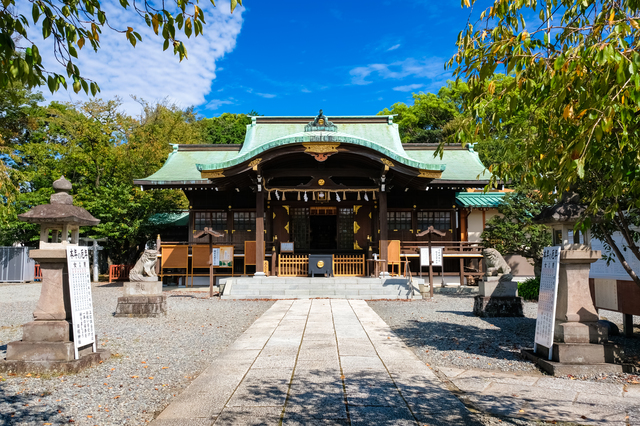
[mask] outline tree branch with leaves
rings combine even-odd
[[[117,23],[112,23],[99,0],[27,0],[31,5],[31,15],[20,13],[16,6],[16,0],[2,0],[0,7],[0,89],[16,83],[32,88],[46,84],[52,93],[63,87],[68,90],[69,86],[77,93],[82,90],[95,96],[100,90],[98,83],[83,76],[75,61],[86,44],[96,51],[100,48],[100,36],[104,30],[122,33],[133,47],[143,38],[133,27],[119,28]],[[187,57],[187,50],[179,34],[189,37],[201,35],[206,24],[203,10],[199,6],[199,0],[175,0],[164,2],[118,0],[121,7],[132,11],[144,19],[145,24],[164,39],[163,49],[173,48],[174,53],[182,60]],[[66,70],[66,76],[44,68],[40,50],[30,37],[30,29],[41,31],[44,39],[53,38],[53,56]],[[231,0],[230,8],[232,13],[243,0]],[[21,38],[27,43],[23,48],[17,43]],[[209,1],[215,8],[215,1]]]

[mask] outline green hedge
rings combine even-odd
[[[540,283],[540,279],[536,277],[537,278],[531,278],[519,283],[518,286],[518,295],[526,300],[533,300],[537,301],[539,296]]]

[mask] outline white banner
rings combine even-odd
[[[537,316],[534,342],[543,346],[549,348],[549,359],[552,359],[552,352],[554,333],[555,318],[557,299],[558,282],[561,246],[558,246],[544,248],[540,285]]]
[[[431,250],[432,266],[442,266],[442,256],[444,247],[432,247]],[[429,266],[429,251],[428,247],[420,247],[420,258],[421,266]]]
[[[91,344],[93,344],[94,353],[96,348],[91,286],[88,247],[67,246],[67,260],[70,296],[72,314],[73,336],[75,354],[75,358],[79,359],[78,348]]]

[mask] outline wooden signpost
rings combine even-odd
[[[430,298],[433,298],[434,291],[433,288],[433,270],[432,247],[432,238],[431,234],[435,234],[439,236],[443,237],[447,234],[445,232],[437,230],[433,226],[429,226],[429,228],[415,235],[419,237],[426,235],[428,235],[429,264],[429,271],[430,293]]]

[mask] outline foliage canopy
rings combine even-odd
[[[637,219],[640,202],[640,40],[640,2],[633,0],[549,0],[499,1],[481,13],[479,22],[467,26],[457,38],[458,52],[447,65],[455,68],[455,76],[468,79],[469,93],[466,106],[470,113],[457,132],[457,137],[464,141],[490,137],[494,129],[503,129],[511,118],[531,109],[529,116],[531,130],[526,137],[503,140],[505,149],[515,154],[518,161],[503,161],[492,166],[495,178],[524,183],[538,188],[548,201],[555,201],[556,194],[572,189],[577,190],[588,208],[583,225],[589,226],[597,221],[593,228],[604,238],[613,231],[621,231],[633,255],[640,256],[636,242],[639,238],[632,225]],[[511,83],[499,87],[491,81],[495,73],[503,70],[513,77]],[[640,277],[626,265],[627,272],[640,286]],[[614,246],[613,250],[624,266],[624,254]],[[492,108],[499,101],[509,106],[504,109]],[[476,1],[463,0],[461,4],[469,6]]]
[[[90,81],[84,77],[74,60],[78,58],[82,48],[87,44],[96,52],[100,47],[100,36],[104,30],[113,31],[123,34],[134,48],[138,41],[142,41],[142,37],[133,27],[119,28],[110,20],[105,8],[99,0],[27,0],[31,5],[29,14],[23,14],[16,6],[16,0],[2,0],[0,7],[0,89],[16,83],[32,89],[46,83],[51,92],[57,91],[62,85],[66,90],[70,84],[76,93],[82,90],[95,96],[100,89],[97,82]],[[119,0],[119,7],[131,10],[143,18],[146,25],[164,39],[163,49],[173,48],[174,54],[178,55],[181,61],[187,56],[187,50],[180,37],[183,33],[188,39],[193,33],[196,37],[201,34],[206,23],[203,11],[198,5],[200,1],[176,0],[158,3],[147,1],[140,2],[125,0]],[[29,33],[30,29],[38,29],[44,39],[53,38],[53,57],[66,68],[66,76],[46,70],[43,65],[41,53],[38,47],[31,39]],[[231,13],[238,4],[242,5],[242,0],[231,0]],[[25,47],[20,47],[19,38],[27,42]],[[216,2],[210,0],[214,7]]]

